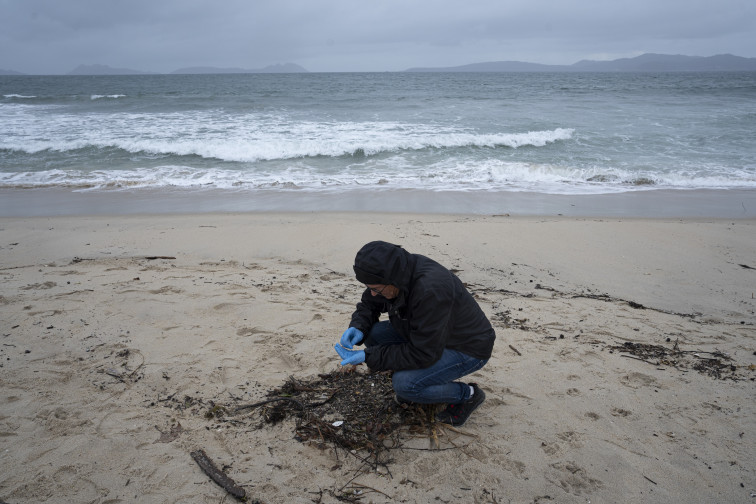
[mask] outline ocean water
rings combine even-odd
[[[30,195],[56,188],[74,196],[89,193],[139,198],[148,194],[177,194],[200,200],[204,194],[288,202],[290,206],[322,197],[358,201],[365,195],[376,198],[409,191],[431,198],[436,194],[489,198],[517,193],[578,197],[635,192],[756,189],[756,73],[432,73],[346,73],[338,74],[164,75],[134,76],[0,76],[0,188],[4,195]]]

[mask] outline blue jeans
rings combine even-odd
[[[483,367],[488,362],[467,355],[456,350],[444,349],[442,356],[439,360],[429,367],[421,369],[395,371],[392,378],[393,388],[399,398],[416,403],[428,404],[443,403],[458,404],[470,398],[470,388],[468,384],[454,381]],[[365,346],[400,344],[408,342],[393,327],[387,320],[375,324],[371,329],[365,341]]]

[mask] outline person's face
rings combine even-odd
[[[387,299],[392,299],[396,298],[399,292],[398,288],[392,285],[374,284],[366,284],[370,291],[373,296],[377,296],[380,295]]]

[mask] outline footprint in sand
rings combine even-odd
[[[620,408],[614,408],[610,411],[612,415],[618,417],[626,417],[631,415],[632,414],[630,411]]]
[[[555,456],[569,449],[579,448],[583,446],[580,434],[572,431],[566,431],[556,435],[557,441],[543,442],[542,441],[541,448],[547,456]]]
[[[620,383],[626,386],[634,389],[638,389],[642,387],[658,387],[656,379],[654,377],[641,373],[633,372],[620,378]]]
[[[236,334],[237,336],[246,337],[253,336],[257,334],[263,334],[267,332],[256,327],[245,327],[237,330]]]
[[[578,496],[584,493],[590,493],[602,487],[603,483],[599,480],[589,476],[586,470],[572,461],[554,463],[550,465],[551,470],[547,472],[546,479],[559,486],[566,492]]]

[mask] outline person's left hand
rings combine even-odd
[[[349,327],[342,335],[340,341],[341,346],[348,349],[352,349],[354,345],[360,343],[364,337],[363,332],[353,327]]]
[[[351,364],[356,365],[365,362],[365,350],[351,350],[344,348],[340,345],[335,345],[335,349],[342,359],[341,364],[343,366]]]

